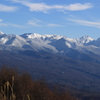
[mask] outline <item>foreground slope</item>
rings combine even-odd
[[[34,79],[41,78],[41,77],[45,78],[48,82],[53,83],[68,85],[73,86],[79,88],[84,88],[86,89],[100,91],[100,84],[99,86],[100,80],[100,51],[100,39],[95,40],[87,36],[82,37],[78,39],[71,39],[64,36],[56,35],[41,35],[34,33],[26,33],[19,36],[14,34],[10,35],[5,34],[2,32],[0,32],[0,65],[9,65],[14,67],[17,66],[22,70],[26,70],[31,74]]]
[[[100,91],[100,84],[99,86],[100,80],[100,64],[93,63],[81,61],[74,60],[67,57],[60,56],[45,52],[41,52],[31,51],[19,51],[19,53],[16,53],[0,51],[0,65],[7,65],[15,67],[16,66],[20,68],[22,70],[27,71],[32,75],[33,79],[45,78],[48,82],[52,83],[56,83],[58,84],[74,86],[74,87],[86,89],[98,91]]]

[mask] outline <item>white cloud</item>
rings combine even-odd
[[[6,25],[11,26],[21,28],[25,28],[25,26],[21,25],[14,24],[10,23],[9,23]]]
[[[21,3],[29,7],[30,9],[28,10],[33,11],[40,12],[38,11],[46,13],[49,11],[47,10],[55,9],[60,11],[64,11],[63,12],[67,10],[72,11],[85,10],[90,8],[93,7],[92,4],[88,3],[82,4],[78,3],[74,4],[71,4],[67,6],[57,5],[50,5],[52,6],[47,5],[44,3],[30,3],[25,2]]]
[[[15,3],[21,3],[21,4],[26,6],[29,7],[30,12],[31,11],[41,12],[48,13],[48,10],[55,9],[59,11],[65,12],[67,10],[72,11],[85,10],[93,7],[93,6],[91,3],[87,3],[83,4],[78,3],[67,5],[48,5],[44,3],[31,3],[27,1],[19,0],[10,0],[13,1]]]
[[[56,24],[50,23],[52,24],[48,24],[47,26],[54,27],[62,27],[62,25]]]
[[[28,24],[34,26],[43,26],[41,25],[42,21],[35,18],[33,18],[33,19],[28,21]]]
[[[42,26],[55,27],[64,27],[61,25],[52,23],[48,24],[47,25],[44,21],[43,23],[42,21],[35,18],[33,18],[33,19],[28,21],[28,24],[34,26]]]
[[[77,3],[75,4],[70,4],[69,6],[65,6],[64,9],[67,10],[73,11],[84,10],[94,7],[93,6],[91,3],[79,4],[81,3]]]
[[[21,28],[24,28],[25,26],[15,24],[9,23],[0,23],[0,26],[6,26],[4,27],[9,26]]]
[[[4,19],[0,19],[0,22],[4,21],[2,20]]]
[[[8,25],[4,23],[0,23],[0,26],[8,26]]]
[[[14,24],[10,23],[6,23],[2,22],[4,20],[0,19],[0,26],[11,26],[20,28],[24,28],[25,26]]]
[[[4,19],[0,19],[0,26],[9,26],[7,24],[2,22],[3,20]]]
[[[66,19],[68,20],[76,23],[82,25],[95,27],[100,28],[100,22],[94,22],[85,20],[73,19]]]
[[[3,11],[7,12],[16,11],[17,9],[17,7],[4,5],[2,4],[0,4],[0,12],[4,12]]]

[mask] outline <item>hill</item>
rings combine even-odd
[[[0,65],[7,65],[20,68],[20,70],[27,71],[32,75],[33,79],[45,78],[48,82],[53,83],[61,84],[64,85],[68,85],[76,87],[80,89],[85,89],[97,91],[100,91],[100,84],[99,86],[100,81],[99,76],[100,78],[100,64],[89,62],[74,60],[70,58],[54,54],[45,52],[27,51],[19,51],[19,53],[8,52],[0,51]]]

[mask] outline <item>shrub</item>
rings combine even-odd
[[[0,71],[0,84],[1,88],[0,93],[0,100],[76,100],[76,99],[72,97],[69,93],[64,93],[66,92],[59,93],[52,91],[45,82],[40,80],[36,81],[33,81],[31,77],[28,73],[22,73],[18,71],[18,70],[14,68],[8,67],[3,66]]]

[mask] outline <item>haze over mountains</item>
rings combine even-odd
[[[99,38],[96,40],[95,40],[88,36],[84,36],[78,39],[74,39],[68,38],[64,36],[56,35],[41,35],[34,33],[27,33],[20,35],[19,36],[14,34],[10,35],[5,34],[2,32],[0,32],[0,65],[6,64],[12,66],[16,66],[20,67],[21,70],[28,70],[28,72],[30,72],[33,78],[39,78],[44,77],[46,78],[48,82],[67,85],[73,86],[79,88],[83,88],[91,90],[95,90],[100,91],[100,84],[99,86],[100,80],[100,38]]]

